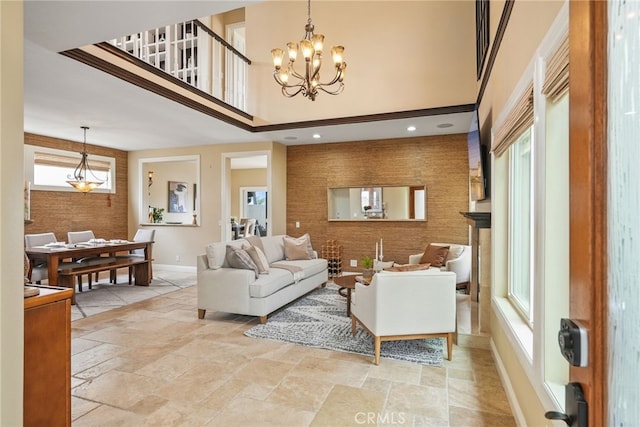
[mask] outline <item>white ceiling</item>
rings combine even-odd
[[[44,1],[26,0],[24,6],[24,127],[27,132],[81,142],[83,135],[80,126],[88,125],[87,143],[129,151],[222,143],[233,143],[275,141],[290,145],[462,133],[468,132],[472,113],[461,113],[405,119],[258,133],[248,132],[164,98],[62,55],[57,52],[172,23],[223,12],[252,4],[258,1]],[[409,134],[406,129],[411,124],[418,129]],[[452,127],[438,128],[442,123],[450,123]],[[320,139],[313,139],[314,134],[322,135]]]

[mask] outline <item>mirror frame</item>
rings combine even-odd
[[[394,221],[427,222],[427,189],[426,185],[369,185],[367,186],[351,187],[347,186],[331,187],[327,187],[327,220],[331,222],[358,221]],[[397,188],[402,187],[406,188],[410,191],[416,188],[424,189],[424,218],[414,219],[416,218],[383,218],[386,211],[385,207],[384,192],[384,188]],[[358,210],[361,216],[352,217],[352,213],[355,215],[356,209],[350,209],[349,217],[343,218],[337,218],[333,216],[332,210],[335,204],[333,198],[333,190],[351,190],[351,193],[358,191],[357,201],[358,205],[362,205],[363,196],[363,192],[370,193],[369,201],[373,198],[373,202],[369,205],[371,209],[364,210],[364,206],[360,206]],[[349,201],[353,208],[353,195],[350,195]]]

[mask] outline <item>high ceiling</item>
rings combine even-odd
[[[248,132],[149,92],[62,55],[57,52],[106,40],[126,34],[194,18],[216,14],[257,3],[253,1],[38,1],[26,0],[24,4],[24,127],[27,132],[81,142],[83,134],[79,126],[88,125],[87,143],[129,151],[222,143],[236,143],[266,141],[276,141],[285,144],[301,144],[403,137],[438,134],[465,133],[469,128],[471,113],[460,113],[416,118],[258,133]],[[417,126],[415,133],[406,133],[409,125]],[[319,140],[311,137],[316,133],[323,135]],[[437,126],[450,123],[449,128]]]

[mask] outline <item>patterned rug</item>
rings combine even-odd
[[[346,299],[338,294],[339,286],[329,282],[325,288],[319,288],[290,304],[280,311],[269,317],[267,323],[257,325],[245,332],[246,336],[287,342],[314,347],[374,356],[373,337],[358,324],[355,337],[351,333],[351,319],[346,316]],[[444,338],[381,342],[381,358],[397,359],[426,365],[437,366],[442,365]]]

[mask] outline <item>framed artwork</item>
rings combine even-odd
[[[170,181],[168,183],[168,213],[179,213],[188,212],[187,200],[188,190],[188,184],[184,182]]]

